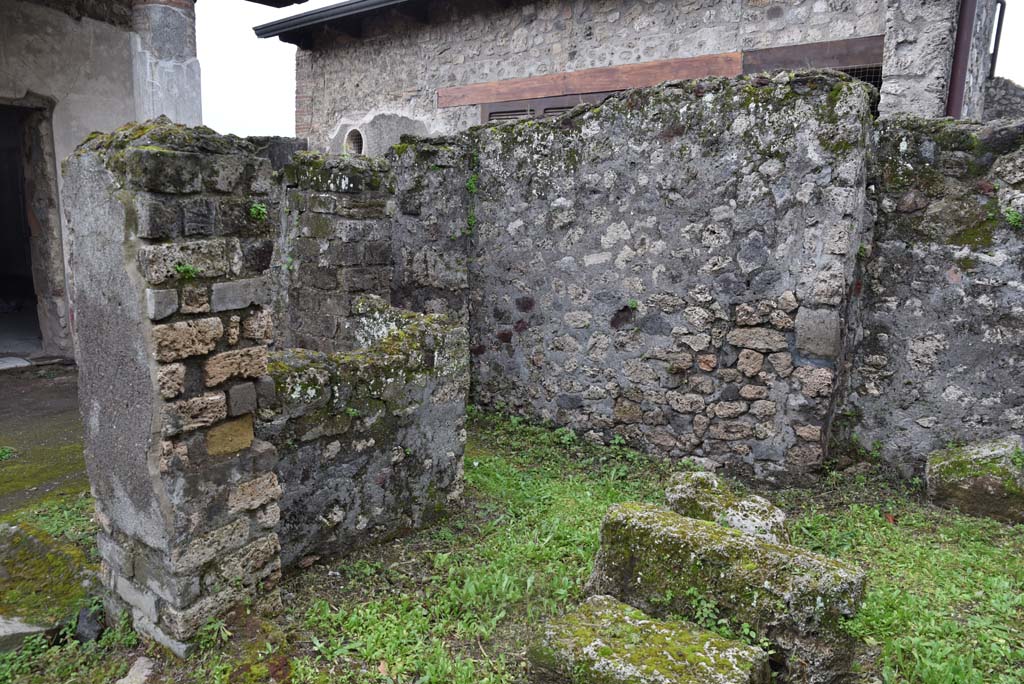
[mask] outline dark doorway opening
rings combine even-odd
[[[38,304],[33,276],[32,251],[32,236],[28,217],[25,188],[25,122],[28,112],[20,108],[0,106],[0,356],[33,356],[42,352],[42,338],[38,316]]]

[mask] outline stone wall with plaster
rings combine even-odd
[[[397,148],[399,230],[393,291],[420,306],[465,308],[470,322],[474,401],[554,421],[600,441],[619,435],[633,446],[668,457],[694,457],[768,479],[798,478],[818,471],[845,349],[844,334],[859,247],[865,236],[865,168],[872,96],[866,85],[832,75],[809,73],[774,78],[713,79],[630,92],[555,120],[483,127],[459,137]],[[403,223],[421,222],[420,243]]]
[[[164,118],[90,137],[68,160],[65,178],[76,325],[88,471],[101,527],[99,545],[109,610],[129,609],[136,628],[182,655],[202,624],[251,598],[274,609],[281,567],[313,553],[335,553],[414,528],[444,512],[460,495],[469,358],[466,328],[443,316],[401,312],[369,293],[352,274],[383,273],[374,288],[387,293],[391,246],[382,216],[391,193],[379,164],[298,154],[286,165],[298,141],[220,136],[206,128],[186,128]],[[331,332],[311,335],[306,324],[320,315],[333,320]],[[346,255],[354,245],[356,254],[326,265],[316,261],[320,253]],[[329,309],[300,309],[298,302],[318,302]],[[373,269],[359,265],[373,252]],[[289,346],[307,340],[316,350]],[[330,275],[332,289],[316,289]],[[309,241],[312,258],[300,250]]]
[[[843,430],[836,430],[837,453],[856,458],[858,453],[873,452],[898,465],[908,475],[921,475],[927,453],[953,442],[969,442],[1024,431],[1024,197],[1024,127],[1007,121],[988,126],[904,119],[886,123],[879,130],[879,146],[871,182],[875,190],[878,209],[872,253],[866,263],[860,339],[854,361],[849,396],[840,413]]]
[[[280,488],[274,470],[278,456],[273,444],[254,438],[255,382],[265,377],[270,334],[266,280],[270,256],[252,248],[275,233],[274,224],[251,210],[270,201],[275,188],[270,160],[257,155],[255,145],[203,129],[185,129],[164,119],[92,137],[69,158],[65,172],[65,216],[69,232],[69,260],[74,275],[71,301],[77,313],[75,335],[80,371],[80,400],[86,432],[86,461],[100,525],[101,580],[108,589],[108,609],[128,608],[136,628],[180,654],[188,651],[188,641],[207,620],[250,597],[273,607],[278,595],[271,590],[280,575],[278,525]]]
[[[312,149],[339,152],[347,130],[373,122],[379,114],[396,115],[420,122],[433,134],[457,132],[479,122],[478,107],[437,108],[435,93],[438,88],[622,64],[884,34],[885,28],[884,0],[850,2],[737,0],[693,1],[645,0],[552,0],[501,2],[495,0],[443,2],[436,0],[426,3],[426,23],[394,9],[360,21],[360,38],[335,31],[325,32],[310,50],[299,49],[297,59],[296,135],[309,138]],[[368,142],[375,145],[374,134],[386,135],[371,130]],[[420,133],[412,128],[396,132]],[[385,143],[399,142],[396,135]]]

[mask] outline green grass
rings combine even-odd
[[[860,486],[861,502],[830,504],[811,503],[790,525],[794,543],[860,563],[868,572],[868,590],[862,611],[846,626],[877,653],[876,668],[884,682],[987,684],[1024,682],[1024,526],[1009,526],[985,519],[970,518],[926,505],[899,491],[865,486],[861,481],[835,494],[840,500]]]
[[[267,620],[248,607],[227,623],[211,623],[204,632],[204,648],[188,662],[179,662],[150,647],[164,669],[164,681],[179,684],[243,684],[290,679],[291,684],[502,684],[526,681],[525,650],[533,631],[546,617],[578,603],[597,547],[600,522],[610,504],[628,500],[661,501],[668,469],[622,447],[592,447],[570,430],[551,430],[530,426],[518,418],[474,417],[467,446],[465,506],[429,529],[291,574],[282,584],[287,612]],[[847,628],[865,644],[857,669],[883,681],[927,684],[1024,682],[1024,529],[962,516],[921,503],[917,490],[887,485],[878,466],[870,466],[870,475],[831,475],[815,490],[791,490],[769,494],[791,512],[791,531],[798,544],[863,564],[870,574],[865,606]],[[0,684],[74,681],[93,684],[115,680],[141,651],[138,645],[116,643],[99,647],[31,648],[0,662],[18,662],[22,674],[5,680],[0,663]],[[56,511],[49,511],[36,524],[63,525]]]

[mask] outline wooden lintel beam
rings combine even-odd
[[[820,68],[837,68],[881,64],[883,59],[884,35],[877,35],[859,38],[743,51],[743,73],[748,74],[783,69]]]
[[[612,91],[651,86],[670,80],[682,80],[713,76],[739,76],[742,72],[742,56],[738,51],[697,57],[673,59],[590,69],[533,77],[498,81],[441,89],[437,90],[437,104],[440,108],[575,94]]]

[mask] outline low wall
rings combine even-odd
[[[261,400],[257,434],[277,447],[281,456],[277,473],[285,492],[281,505],[284,512],[278,530],[285,564],[310,554],[329,554],[416,528],[443,512],[461,493],[465,408],[469,379],[466,329],[449,322],[444,316],[417,314],[395,310],[376,297],[355,300],[352,320],[358,351],[327,354],[293,348],[273,353],[269,364],[275,392]]]

